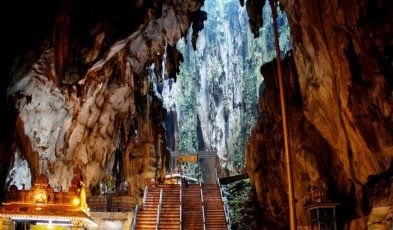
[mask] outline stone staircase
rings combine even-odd
[[[221,198],[220,187],[216,184],[203,184],[202,187],[204,201],[202,203],[201,194],[201,188],[199,184],[190,184],[189,186],[180,188],[180,185],[170,184],[166,185],[159,185],[158,187],[150,188],[147,194],[144,208],[139,210],[137,216],[135,229],[149,230],[150,229],[156,229],[157,225],[157,219],[159,222],[158,229],[173,229],[196,230],[204,230],[203,215],[202,207],[204,206],[205,214],[205,227],[209,230],[228,230]],[[157,218],[160,196],[160,190],[162,190],[162,202],[160,216]],[[182,200],[180,200],[180,193],[182,193]]]
[[[135,229],[146,230],[152,229],[156,230],[158,204],[160,196],[160,188],[151,188],[147,194],[144,208],[142,208],[138,211],[136,224]]]
[[[226,230],[228,229],[224,210],[221,198],[221,193],[220,188],[218,184],[202,184],[203,197],[204,201],[204,206],[206,226],[207,230]]]
[[[180,229],[180,185],[160,185],[157,187],[151,188],[147,194],[144,208],[138,211],[136,225],[136,229],[156,229],[157,221],[157,217],[160,195],[160,191],[162,188],[162,203],[160,215],[159,220],[159,229]]]
[[[159,229],[180,229],[180,186],[178,185],[173,184],[170,184],[166,185],[161,185],[158,187],[163,189],[163,195],[161,212],[160,216]]]
[[[182,222],[184,230],[203,230],[204,228],[203,223],[202,204],[199,184],[191,184],[187,187],[182,187]]]

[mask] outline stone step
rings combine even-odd
[[[161,212],[167,211],[176,212],[180,212],[180,205],[175,205],[177,206],[162,206],[161,208]]]
[[[139,225],[137,223],[136,228],[137,230],[141,229],[142,230],[155,230],[156,228],[156,224],[153,224],[149,225],[151,224],[147,224]]]
[[[220,219],[212,219],[206,218],[205,221],[207,223],[213,224],[218,223],[226,223],[226,220],[224,219],[218,218]]]
[[[140,212],[150,211],[154,211],[157,212],[158,206],[156,205],[154,206],[145,206],[145,208],[141,209]]]
[[[157,210],[153,210],[149,209],[151,210],[142,210],[138,212],[138,215],[145,215],[156,214],[157,212]]]
[[[160,223],[161,221],[165,222],[178,221],[180,221],[180,215],[172,216],[161,216],[160,214]]]
[[[170,218],[166,219],[164,218],[160,218],[160,224],[175,224],[180,223],[180,217],[176,218]]]
[[[180,229],[180,223],[177,225],[161,225],[160,224],[159,229]]]
[[[179,218],[180,216],[180,212],[162,212],[160,215],[161,218],[169,218],[167,217],[175,218]]]
[[[156,214],[152,215],[154,214],[138,214],[137,219],[138,220],[142,220],[151,219],[151,220],[155,218],[156,218],[157,215]]]
[[[148,219],[141,218],[136,220],[137,222],[137,224],[155,224],[157,222],[155,217],[155,219],[152,218]]]
[[[156,218],[157,220],[156,216],[139,216],[139,215],[138,213],[137,222],[141,222],[152,221],[156,222]]]
[[[226,226],[226,222],[224,221],[219,221],[209,222],[207,221],[205,222],[207,226]]]
[[[202,224],[203,226],[203,221],[200,220],[202,219],[197,218],[199,219],[184,219],[182,220],[183,224]]]

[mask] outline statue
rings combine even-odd
[[[80,206],[83,211],[87,211],[88,208],[86,200],[86,192],[85,183],[82,181],[80,181],[81,188],[80,191],[80,201],[81,206]]]

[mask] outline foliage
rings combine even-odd
[[[246,215],[246,209],[251,200],[249,195],[252,188],[251,184],[249,179],[245,179],[243,180],[237,181],[226,186],[226,189],[228,193],[227,197],[228,199],[228,203],[230,211],[230,218],[232,229],[238,229],[241,225],[248,224],[243,222]]]
[[[179,82],[182,86],[181,95],[178,102],[180,113],[180,117],[185,119],[180,119],[183,121],[180,125],[181,129],[180,136],[179,150],[184,151],[194,151],[197,149],[197,145],[198,141],[195,126],[196,128],[196,103],[197,103],[195,99],[196,93],[194,89],[189,82],[190,77],[187,72],[179,77]],[[185,72],[185,66],[181,71]]]

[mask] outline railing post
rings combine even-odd
[[[136,205],[133,218],[131,225],[131,230],[135,230],[137,218],[138,210],[138,205]]]
[[[202,187],[201,182],[200,184],[200,194],[202,205],[202,212],[203,222],[204,230],[206,230],[206,219],[205,214],[204,201]]]
[[[270,7],[272,12],[273,26],[274,41],[276,54],[276,58],[278,81],[279,95],[280,101],[280,105],[282,124],[284,147],[285,170],[287,186],[288,203],[289,213],[289,230],[297,230],[296,217],[295,196],[293,179],[292,158],[290,144],[288,127],[287,120],[287,107],[285,93],[284,82],[282,74],[279,38],[277,22],[277,4],[275,0],[269,0]]]
[[[182,188],[180,185],[180,230],[182,230]]]
[[[204,205],[202,205],[202,212],[203,222],[203,226],[204,230],[206,230],[206,225],[205,214]]]
[[[157,212],[156,228],[156,230],[160,229],[159,228],[160,219],[160,215],[162,203],[163,190],[161,187],[160,191],[160,195],[158,207]]]
[[[143,204],[142,209],[145,209],[145,205],[148,191],[148,187],[146,184],[144,191],[143,200]]]
[[[217,184],[220,186],[220,183],[218,175],[217,168],[216,168],[215,172]]]

